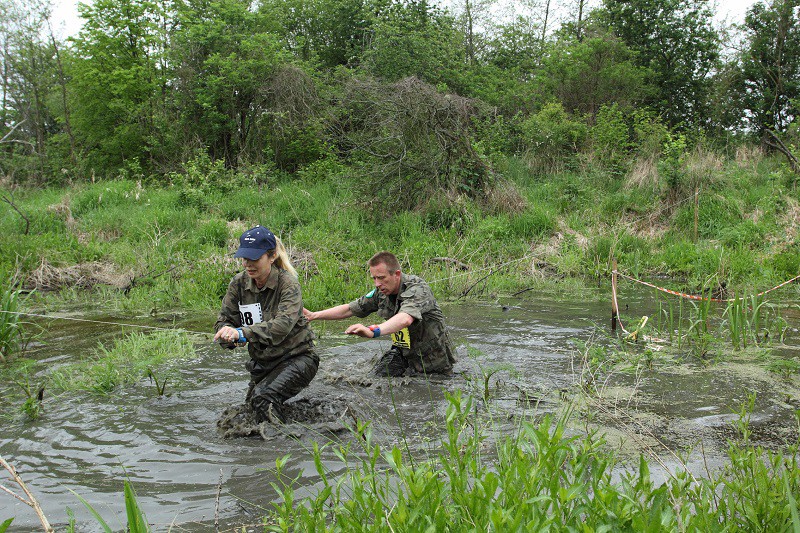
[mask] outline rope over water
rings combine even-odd
[[[641,284],[665,293],[688,299],[703,301],[721,302],[724,303],[737,301],[743,298],[711,298],[684,293],[668,289],[634,278],[616,270],[612,270],[612,274],[616,274],[633,282]],[[757,298],[782,287],[799,279],[800,279],[800,274],[774,287],[761,292],[751,297]]]
[[[0,310],[1,313],[11,314],[21,316],[27,316],[71,321],[92,323],[106,325],[147,329],[167,331],[183,331],[187,333],[202,335],[213,335],[213,332],[202,332],[190,330],[183,328],[172,328],[144,325],[105,321],[67,317],[63,317],[41,314]]]

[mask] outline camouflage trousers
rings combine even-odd
[[[277,365],[268,369],[258,361],[251,359],[245,365],[251,376],[246,400],[254,410],[257,422],[269,421],[274,422],[285,422],[282,406],[285,401],[296,395],[309,384],[316,375],[319,364],[318,359],[314,353],[296,356],[281,362]]]

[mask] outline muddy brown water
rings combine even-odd
[[[459,348],[459,361],[452,379],[370,379],[370,360],[389,346],[387,341],[364,341],[343,336],[335,323],[326,323],[319,344],[321,368],[312,385],[293,402],[289,413],[296,421],[279,431],[267,426],[247,437],[226,438],[216,425],[224,411],[241,405],[246,387],[245,350],[228,351],[210,343],[210,337],[197,336],[196,358],[179,365],[180,382],[167,384],[167,395],[158,397],[155,387],[146,380],[108,396],[74,393],[51,397],[46,391],[44,416],[33,422],[1,420],[0,454],[16,467],[58,530],[65,530],[67,507],[74,511],[80,532],[102,530],[74,493],[88,500],[115,531],[125,529],[123,479],[132,481],[139,503],[156,531],[210,531],[218,519],[221,530],[249,524],[255,530],[276,496],[273,489],[275,460],[291,453],[285,472],[312,493],[320,481],[310,451],[313,442],[352,443],[354,438],[346,428],[356,416],[370,421],[377,444],[402,444],[421,456],[431,455],[443,430],[447,391],[483,391],[489,373],[490,400],[478,403],[478,411],[492,414],[492,431],[498,435],[513,432],[521,420],[555,412],[588,375],[579,368],[583,344],[609,346],[609,307],[605,288],[570,299],[561,294],[531,294],[501,302],[444,304],[444,311]],[[795,413],[800,395],[797,377],[782,381],[758,366],[726,359],[713,364],[663,364],[656,353],[654,367],[640,372],[605,374],[595,383],[598,399],[578,407],[621,453],[654,452],[667,469],[687,467],[699,474],[722,464],[734,414],[752,391],[759,393],[752,417],[755,440],[777,450],[798,439]],[[117,335],[137,331],[78,321],[36,319],[44,328],[42,345],[32,346],[28,354],[49,368],[78,358]],[[57,316],[178,327],[194,331],[209,330],[215,315],[158,321],[148,318],[53,313]],[[32,509],[0,491],[0,521],[16,516],[11,531],[38,531],[42,529]],[[790,309],[784,315],[790,326],[784,343],[772,351],[783,357],[798,356],[800,317]],[[622,291],[620,300],[633,316],[653,313],[657,304],[650,295]],[[323,451],[324,465],[335,475],[345,469],[329,448]],[[670,450],[683,454],[679,461]],[[6,475],[0,483],[10,486]]]

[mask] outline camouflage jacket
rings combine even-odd
[[[265,284],[260,290],[246,272],[242,272],[233,277],[222,303],[222,307],[215,327],[215,331],[226,325],[236,328],[241,327],[244,335],[248,342],[247,346],[250,357],[269,367],[291,357],[302,354],[310,355],[319,361],[313,347],[315,336],[302,312],[303,307],[301,289],[298,280],[288,272],[273,265]]]
[[[455,361],[455,351],[446,328],[443,315],[428,284],[418,276],[402,274],[398,295],[387,296],[376,289],[350,303],[349,308],[356,317],[365,317],[374,312],[386,320],[402,311],[413,317],[414,321],[401,336],[393,335],[393,344],[401,349],[404,355],[418,372],[423,369],[428,372],[440,372],[449,371]]]

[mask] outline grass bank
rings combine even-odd
[[[399,256],[405,270],[430,279],[439,298],[488,298],[563,279],[598,280],[608,276],[612,256],[623,271],[638,277],[671,276],[681,288],[692,291],[723,284],[743,295],[800,273],[800,245],[796,241],[800,207],[795,181],[780,161],[762,158],[714,160],[691,182],[594,171],[589,163],[574,171],[538,177],[521,158],[504,159],[501,170],[506,180],[479,202],[462,197],[434,198],[410,211],[383,213],[353,194],[344,168],[305,169],[293,177],[254,181],[246,176],[213,175],[213,169],[196,179],[172,176],[161,184],[132,179],[74,184],[65,188],[0,190],[13,207],[0,212],[0,270],[6,279],[19,279],[22,287],[39,289],[66,302],[90,298],[127,310],[156,313],[168,309],[216,309],[229,279],[240,267],[230,256],[242,231],[258,222],[271,228],[285,240],[301,275],[306,306],[316,309],[355,298],[368,286],[364,263],[373,252],[388,248]]]

